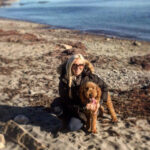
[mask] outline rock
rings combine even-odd
[[[0,149],[3,149],[5,146],[5,139],[3,134],[0,134]]]
[[[46,148],[46,146],[41,143],[34,137],[22,127],[18,124],[12,120],[11,120],[7,122],[4,128],[4,134],[13,141],[17,143],[21,146],[26,149],[30,149],[32,150],[36,149],[36,150],[40,149],[41,150],[45,150]]]
[[[29,121],[29,119],[24,115],[21,114],[17,116],[14,118],[14,121],[20,124],[27,124]]]
[[[22,29],[17,31],[19,31],[19,33],[24,34],[26,33],[26,31]]]
[[[72,49],[72,46],[70,45],[65,44],[61,44],[60,46],[65,49],[68,50],[68,49]]]
[[[135,46],[141,46],[141,43],[137,41],[134,41],[133,44]]]
[[[106,41],[110,41],[111,39],[110,38],[106,38]]]

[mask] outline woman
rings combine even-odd
[[[59,92],[61,99],[60,104],[56,106],[57,105],[55,105],[53,110],[56,112],[60,112],[61,115],[62,113],[61,109],[62,110],[63,108],[63,114],[67,119],[68,123],[68,127],[70,131],[72,131],[79,130],[83,125],[86,120],[86,118],[84,114],[84,110],[85,110],[81,103],[79,96],[79,88],[82,83],[88,81],[92,81],[99,85],[102,91],[101,102],[107,100],[108,93],[108,89],[107,86],[104,81],[99,78],[95,73],[94,75],[94,69],[92,64],[88,61],[80,54],[77,54],[70,57],[67,62],[62,69],[61,76],[60,74]],[[97,109],[96,111],[98,111],[98,106]],[[94,109],[96,108],[92,108],[90,109]]]

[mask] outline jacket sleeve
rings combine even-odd
[[[62,78],[60,78],[59,87],[59,93],[60,97],[64,99],[68,99],[69,98],[68,95],[68,83],[66,79]]]
[[[78,114],[78,113],[80,110],[80,106],[73,103],[75,102],[73,100],[69,98],[69,93],[68,95],[69,91],[68,93],[69,88],[68,86],[68,82],[65,78],[61,78],[59,84],[59,94],[62,99],[62,103],[63,107],[65,110],[66,111],[69,113],[70,112],[72,114]]]
[[[100,103],[104,102],[102,101],[106,102],[108,97],[108,87],[106,83],[99,77],[95,74],[90,75],[92,76],[91,79],[92,77],[92,81],[96,83],[97,84],[99,84],[97,85],[101,88],[102,92],[101,101]]]

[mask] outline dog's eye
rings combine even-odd
[[[87,90],[88,90],[88,87],[84,88]]]

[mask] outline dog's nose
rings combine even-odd
[[[90,93],[89,96],[91,99],[93,96],[93,94]]]

